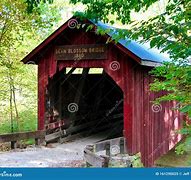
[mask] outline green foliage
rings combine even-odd
[[[29,110],[22,111],[20,114],[20,121],[21,131],[33,131],[37,129],[37,116],[36,109],[33,109],[33,111]]]
[[[122,32],[131,39],[137,40],[141,42],[149,41],[151,46],[159,48],[164,52],[168,52],[173,59],[186,59],[191,53],[191,46],[190,29],[191,25],[190,16],[191,18],[190,11],[191,4],[189,0],[184,1],[180,0],[175,1],[173,0],[169,0],[166,6],[164,11],[153,17],[148,20],[134,21],[132,19],[132,11],[138,12],[142,11],[146,11],[150,6],[157,2],[156,0],[146,1],[148,0],[140,1],[131,0],[129,1],[124,0],[118,1],[104,0],[100,1],[94,0],[71,0],[71,2],[75,4],[80,2],[86,5],[85,14],[79,13],[75,14],[81,17],[98,20],[101,20],[107,23],[112,24],[119,21],[125,25],[130,25]],[[122,38],[120,33],[118,34],[119,38],[118,39]],[[110,18],[111,14],[114,14],[113,18]]]
[[[178,65],[174,62],[169,62],[171,63],[166,63],[159,67],[154,69],[151,73],[155,75],[155,80],[153,84],[151,84],[151,90],[156,91],[164,90],[169,92],[170,93],[158,99],[159,101],[163,101],[167,100],[167,101],[171,100],[175,100],[179,102],[179,107],[177,107],[177,109],[179,108],[183,113],[187,113],[191,118],[191,90],[190,92],[191,86],[191,77],[190,75],[191,67],[185,64]]]
[[[23,131],[34,130],[36,129],[37,117],[36,118],[37,110],[37,86],[36,67],[29,65],[23,65],[20,61],[26,54],[32,50],[35,46],[52,32],[56,23],[60,19],[60,15],[58,9],[53,6],[49,6],[45,3],[40,3],[36,6],[33,7],[33,12],[28,15],[26,2],[25,4],[23,0],[0,0],[0,14],[1,12],[0,21],[0,115],[0,133],[5,133],[19,131]]]
[[[186,149],[186,147],[184,143],[181,144],[176,147],[176,148],[175,152],[179,155],[185,154],[184,153]]]
[[[184,128],[181,129],[179,133],[185,135],[186,135],[185,140],[180,144],[176,147],[176,153],[180,155],[183,154],[188,151],[191,152],[191,126],[187,124],[186,125],[185,123]]]
[[[191,137],[190,137],[186,138],[186,139],[183,143],[179,144],[176,148],[176,153],[179,155],[181,155],[188,151],[191,151]]]
[[[36,109],[29,108],[31,109],[27,110],[20,110],[19,117],[19,128],[18,130],[18,126],[16,122],[16,119],[13,120],[13,131],[16,132],[21,131],[19,132],[30,131],[35,131],[37,128],[37,116]],[[0,134],[12,133],[11,132],[11,126],[10,119],[1,119],[0,124]],[[4,118],[8,117],[4,114],[3,117]]]
[[[138,167],[136,168],[144,167],[143,163],[141,161],[141,154],[139,153],[133,156],[133,158],[132,163],[133,167]]]
[[[137,12],[141,10],[142,8],[145,10],[152,4],[155,2],[156,2],[156,0],[148,1],[128,0],[130,1],[122,0],[115,1],[111,0],[103,0],[99,1],[95,0],[71,0],[71,2],[75,4],[79,2],[82,2],[87,7],[85,13],[87,18],[93,19],[102,20],[105,22],[108,22],[112,24],[116,21],[119,20],[124,24],[128,24],[131,19],[130,16],[131,11],[133,10]],[[116,16],[113,20],[108,17],[111,14],[116,14]]]
[[[27,11],[28,13],[32,13],[35,8],[38,7],[40,3],[45,3],[43,4],[48,3],[53,3],[53,0],[25,0],[25,2],[27,5]]]

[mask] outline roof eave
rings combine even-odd
[[[154,67],[162,66],[162,63],[160,62],[155,62],[148,60],[142,60],[141,63],[141,65],[145,66]]]

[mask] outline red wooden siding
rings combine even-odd
[[[136,62],[129,56],[112,44],[109,45],[109,50],[108,59],[104,60],[83,60],[77,62],[73,61],[60,61],[57,63],[54,58],[54,48],[56,45],[77,44],[86,44],[105,43],[103,37],[98,36],[91,32],[86,33],[81,30],[74,30],[66,29],[64,33],[58,37],[50,44],[42,49],[41,59],[38,64],[38,126],[39,130],[44,129],[45,101],[45,95],[48,78],[52,78],[56,71],[66,67],[102,67],[113,79],[123,91],[124,95],[124,135],[127,139],[128,150],[130,154],[141,152],[142,162],[148,167],[153,165],[154,161],[160,156],[165,153],[177,143],[180,139],[180,135],[173,135],[173,131],[181,126],[180,116],[178,112],[173,112],[170,108],[174,106],[173,102],[162,103],[162,110],[156,113],[152,111],[152,105],[151,101],[163,93],[156,94],[149,91],[149,84],[152,80],[152,78],[148,73],[150,68],[143,66]],[[115,71],[110,68],[110,63],[117,60],[120,65],[120,69]]]

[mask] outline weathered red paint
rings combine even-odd
[[[48,83],[48,78],[52,78],[57,71],[59,71],[65,67],[78,67],[83,68],[87,67],[91,68],[96,67],[96,68],[101,67],[108,73],[119,86],[123,90],[124,96],[124,135],[127,139],[128,152],[131,154],[141,152],[142,163],[147,167],[153,166],[155,160],[170,149],[181,139],[180,135],[174,134],[173,136],[173,131],[181,127],[180,115],[179,112],[173,111],[170,109],[175,106],[174,102],[170,102],[162,103],[162,110],[158,112],[152,112],[152,105],[151,101],[163,94],[165,92],[157,93],[149,92],[149,84],[152,80],[152,77],[147,73],[152,69],[148,67],[139,65],[140,59],[120,45],[113,44],[109,44],[109,50],[108,59],[96,60],[65,61],[56,62],[54,55],[54,48],[59,45],[76,44],[88,44],[105,43],[105,37],[101,37],[92,32],[84,32],[84,30],[71,29],[67,28],[67,23],[66,23],[28,55],[22,62],[26,63],[30,61],[35,61],[38,65],[38,129],[42,131],[45,127],[44,123],[45,109],[45,97],[46,87]],[[112,61],[117,61],[120,65],[119,69],[115,71],[111,70],[110,65]]]

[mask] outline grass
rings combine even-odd
[[[19,126],[18,128],[15,118],[13,121],[13,130],[14,132],[18,132],[18,129],[21,132],[29,131],[33,131],[37,129],[37,116],[35,111],[27,110],[23,110],[25,111],[20,112],[19,117]],[[10,119],[8,119],[5,115],[4,118],[1,118],[0,123],[0,134],[12,133],[11,132],[11,123]]]
[[[185,153],[181,155],[177,155],[174,149],[170,151],[166,154],[162,156],[157,160],[156,159],[155,165],[161,167],[191,167],[191,151],[185,152]]]

